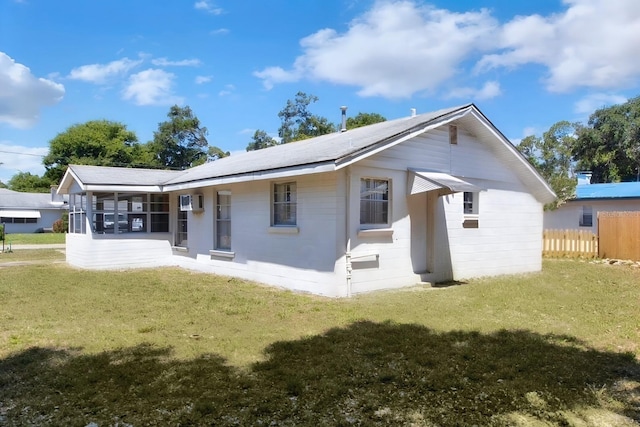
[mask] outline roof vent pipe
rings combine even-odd
[[[341,132],[345,132],[347,130],[346,125],[346,113],[347,107],[345,106],[341,106],[340,108],[342,113]]]
[[[416,117],[416,108],[411,108],[411,117]]]

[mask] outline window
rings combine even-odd
[[[188,235],[187,230],[188,223],[187,216],[188,212],[180,209],[180,196],[178,196],[177,213],[177,219],[175,239],[175,246],[179,246],[186,247]]]
[[[593,221],[593,217],[592,206],[584,205],[586,206],[582,206],[580,219],[579,224],[579,226],[590,227],[592,227]]]
[[[478,215],[478,193],[472,192],[463,192],[463,213],[466,215]]]
[[[217,193],[216,214],[216,240],[215,249],[220,250],[231,250],[231,193],[227,191],[220,191]]]
[[[149,199],[150,203],[150,222],[151,232],[169,232],[169,194],[151,194]]]
[[[274,184],[273,189],[273,206],[272,219],[274,226],[295,226],[297,222],[297,207],[296,182],[289,182],[287,183],[282,183]]]
[[[364,226],[377,226],[389,224],[389,180],[379,179],[363,178],[361,180],[360,203],[360,224]]]
[[[29,218],[21,217],[0,217],[0,223],[7,223],[22,224],[26,224],[37,223],[37,218],[27,217]]]

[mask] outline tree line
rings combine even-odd
[[[574,196],[577,183],[576,171],[591,171],[591,183],[610,183],[640,180],[640,97],[635,97],[622,104],[600,108],[591,114],[586,124],[575,122],[561,121],[556,123],[540,136],[528,136],[521,141],[517,148],[537,169],[551,186],[558,196],[557,201],[545,207],[552,210]]]
[[[24,171],[13,176],[6,185],[0,182],[0,187],[6,187],[15,191],[32,192],[48,192],[51,185],[59,183],[69,164],[181,170],[231,155],[217,146],[210,146],[207,139],[208,129],[202,125],[189,106],[181,107],[174,105],[169,110],[166,121],[159,123],[151,141],[141,144],[135,133],[127,129],[124,123],[106,120],[94,120],[71,126],[49,141],[49,153],[42,159],[45,170],[43,177]],[[277,114],[281,121],[277,137],[273,137],[263,130],[256,130],[245,150],[250,151],[313,137],[337,131],[339,127],[323,117],[311,113],[309,106],[319,100],[316,96],[298,92],[293,100],[288,100],[284,108]],[[347,127],[353,128],[386,120],[382,115],[369,113],[361,113],[347,120]]]

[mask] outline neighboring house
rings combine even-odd
[[[18,192],[6,189],[0,188],[0,222],[5,224],[7,233],[30,233],[42,231],[52,228],[53,224],[56,220],[61,219],[64,212],[68,209],[67,196],[58,195],[56,186],[52,188],[50,193],[34,193]]]
[[[70,195],[70,232],[67,236],[67,262],[74,266],[92,269],[113,269],[176,265],[207,272],[244,278],[290,289],[331,296],[343,296],[375,290],[483,276],[537,271],[541,269],[543,206],[555,199],[555,194],[541,176],[473,104],[399,119],[251,152],[237,154],[183,171],[167,171],[71,165],[60,183],[59,193]]]
[[[544,229],[574,229],[589,230],[598,235],[597,220],[598,212],[623,211],[640,211],[640,182],[628,182],[612,183],[590,184],[590,174],[581,172],[578,176],[578,184],[576,188],[576,197],[563,204],[557,209],[553,211],[546,211],[544,215]]]

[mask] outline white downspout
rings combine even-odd
[[[345,197],[346,201],[345,206],[345,217],[346,249],[345,253],[346,273],[347,297],[351,298],[352,294],[351,290],[352,284],[351,242],[350,212],[350,204],[351,171],[349,166],[345,168],[346,182],[346,186]]]

